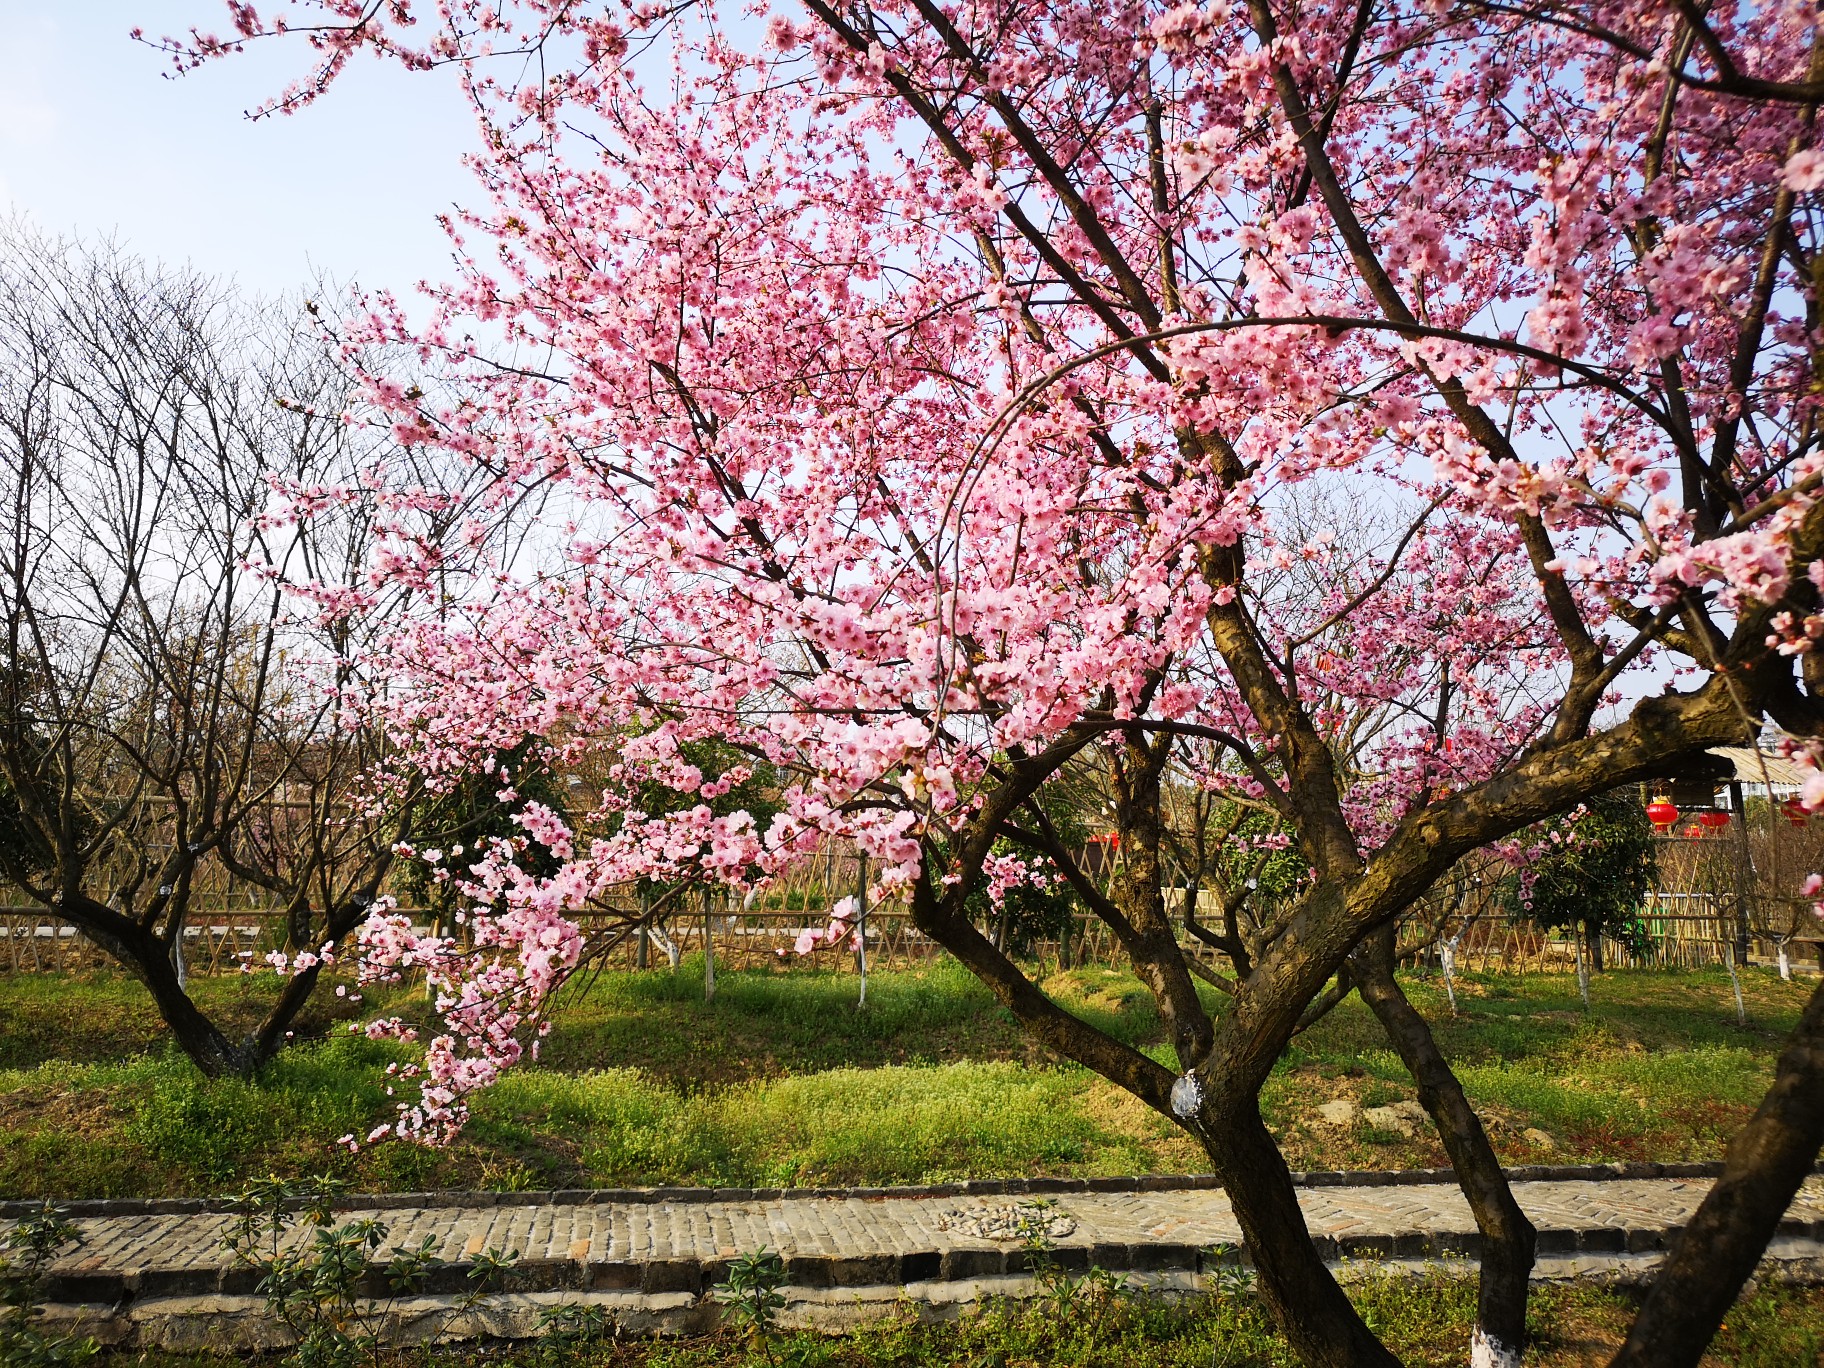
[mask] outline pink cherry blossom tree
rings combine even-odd
[[[1394,926],[1460,860],[1576,803],[1777,723],[1802,751],[1820,731],[1819,341],[1814,261],[1824,164],[1812,132],[1824,71],[1816,13],[1794,3],[1709,11],[1683,1],[1320,0],[1309,5],[808,0],[726,16],[712,6],[531,0],[303,0],[267,17],[234,3],[231,35],[166,41],[180,67],[288,32],[316,49],[317,67],[270,108],[303,108],[364,50],[418,69],[455,65],[480,121],[478,202],[448,222],[459,269],[416,310],[377,296],[345,350],[410,347],[448,381],[422,393],[377,374],[368,388],[399,442],[489,479],[496,511],[545,499],[544,565],[491,558],[486,528],[434,532],[438,495],[403,491],[376,573],[420,598],[392,638],[389,724],[432,776],[544,737],[557,763],[596,759],[610,778],[587,812],[525,806],[524,830],[471,865],[472,951],[376,917],[363,935],[370,973],[428,967],[449,1027],[427,1049],[424,1097],[398,1129],[435,1139],[541,1028],[544,999],[589,952],[570,914],[637,881],[754,883],[837,837],[1044,1043],[1125,1087],[1198,1138],[1230,1191],[1270,1309],[1306,1363],[1393,1364],[1309,1241],[1286,1164],[1259,1114],[1259,1089],[1293,1035],[1345,993],[1361,993],[1411,1069],[1483,1232],[1477,1364],[1518,1363],[1533,1239],[1473,1108],[1391,972]],[[1617,1363],[1695,1364],[1824,1140],[1824,993],[1812,1000],[1714,1190],[1664,1269]],[[1112,930],[1158,1001],[1178,1062],[1166,1068],[1061,1009],[973,923],[965,900],[1042,870],[1066,878]],[[1225,887],[1219,926],[1164,890],[1162,795],[1185,779],[1270,812],[1306,872],[1271,908]],[[630,799],[643,785],[706,793],[680,748],[713,737],[782,775],[782,810],[765,826],[698,801],[645,817]],[[1124,873],[1105,889],[1050,829],[1041,796],[1090,756],[1110,775]],[[528,876],[513,841],[543,843],[560,872]]]

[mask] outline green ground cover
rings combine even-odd
[[[1258,1301],[1246,1292],[1171,1302],[1084,1283],[1030,1304],[992,1306],[948,1324],[920,1325],[910,1314],[839,1336],[789,1333],[758,1346],[734,1333],[685,1341],[596,1342],[558,1347],[533,1343],[485,1351],[414,1351],[377,1355],[372,1368],[803,1368],[1205,1368],[1288,1368],[1296,1362],[1273,1332]],[[1411,1368],[1457,1368],[1474,1319],[1474,1284],[1440,1276],[1424,1279],[1364,1279],[1350,1290],[1370,1324]],[[1703,1361],[1705,1368],[1816,1368],[1824,1363],[1824,1291],[1765,1287],[1743,1296]],[[1627,1292],[1589,1286],[1547,1287],[1535,1293],[1530,1313],[1529,1368],[1580,1368],[1607,1363],[1637,1308]],[[246,1360],[148,1354],[108,1356],[96,1362],[105,1368],[229,1368]]]
[[[1201,1156],[1164,1121],[1081,1069],[1044,1057],[977,983],[953,964],[872,977],[867,1010],[856,1011],[852,976],[805,969],[720,974],[715,1002],[703,1003],[699,968],[605,975],[571,990],[541,1060],[480,1099],[470,1131],[448,1152],[385,1144],[351,1157],[333,1144],[392,1115],[383,1067],[404,1053],[339,1029],[353,1008],[328,995],[297,1042],[252,1081],[205,1082],[167,1045],[138,985],[119,977],[0,976],[0,1197],[220,1193],[257,1174],[333,1173],[370,1188],[909,1183],[966,1177],[1196,1171]],[[1724,973],[1613,971],[1597,978],[1587,1016],[1568,977],[1477,977],[1460,984],[1461,1014],[1451,1017],[1438,983],[1415,978],[1408,985],[1492,1126],[1497,1146],[1510,1163],[1712,1158],[1755,1105],[1810,986],[1757,970],[1743,977],[1751,1024],[1739,1028]],[[1294,1045],[1266,1091],[1268,1114],[1295,1168],[1390,1168],[1445,1162],[1427,1127],[1408,1137],[1365,1124],[1325,1126],[1316,1109],[1341,1097],[1372,1107],[1413,1097],[1412,1085],[1365,1009],[1352,999]],[[1162,1059],[1169,1057],[1147,995],[1131,975],[1089,967],[1050,976],[1046,986],[1073,1010]],[[236,1023],[255,1018],[259,985],[228,978],[197,985],[209,1009]],[[421,998],[405,993],[365,1008],[421,1013]]]

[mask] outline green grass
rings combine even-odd
[[[1724,971],[1613,971],[1594,978],[1590,1013],[1584,1013],[1572,976],[1473,976],[1459,984],[1460,1012],[1453,1017],[1437,980],[1408,979],[1405,989],[1425,1015],[1506,1158],[1517,1163],[1719,1159],[1725,1139],[1751,1114],[1768,1084],[1779,1045],[1794,1025],[1815,980],[1781,983],[1773,973],[1757,969],[1742,976],[1750,1024],[1737,1025],[1729,979]],[[1345,1133],[1319,1124],[1315,1104],[1332,1097],[1353,1097],[1367,1107],[1416,1095],[1403,1066],[1364,1007],[1351,999],[1293,1045],[1265,1092],[1268,1110],[1296,1167],[1395,1167],[1446,1162],[1441,1148],[1428,1133],[1409,1139],[1360,1129]]]
[[[134,978],[115,972],[66,976],[28,973],[0,973],[0,1070],[28,1069],[50,1060],[87,1063],[115,1062],[159,1048],[169,1037],[144,987]],[[274,994],[275,976],[263,974],[193,978],[190,994],[231,1037],[247,1033],[259,1023]],[[317,994],[295,1024],[299,1038],[323,1035],[335,1020],[349,1018],[358,1008],[328,992]]]
[[[1073,1105],[1080,1080],[1056,1070],[1029,1070],[1004,1062],[834,1070],[695,1093],[678,1093],[633,1070],[569,1076],[525,1074],[507,1081],[478,1108],[474,1139],[531,1151],[542,1136],[561,1136],[577,1144],[577,1167],[598,1181],[762,1186],[939,1181],[976,1175],[1093,1166],[1106,1171],[1133,1171],[1139,1150],[1098,1126]]]
[[[334,1143],[392,1117],[384,1070],[403,1050],[331,1028],[351,1008],[329,995],[298,1041],[252,1081],[205,1082],[172,1050],[137,984],[119,977],[0,976],[0,1197],[219,1193],[256,1174],[334,1172],[365,1187],[878,1184],[984,1176],[1192,1171],[1202,1155],[1165,1121],[1085,1071],[1047,1057],[973,979],[952,963],[871,978],[867,1010],[856,1010],[852,975],[800,969],[720,974],[715,1002],[703,1002],[699,965],[605,976],[568,990],[541,1060],[482,1097],[463,1140],[446,1152],[383,1144],[351,1157]],[[1510,1162],[1712,1158],[1757,1102],[1808,989],[1757,970],[1744,979],[1752,1023],[1737,1027],[1726,974],[1615,971],[1598,977],[1587,1017],[1568,977],[1472,978],[1460,986],[1461,1014],[1452,1017],[1436,982],[1407,981]],[[1434,1136],[1320,1124],[1316,1108],[1341,1096],[1372,1107],[1414,1096],[1410,1081],[1368,1012],[1352,999],[1296,1041],[1265,1090],[1266,1110],[1295,1168],[1405,1167],[1445,1161]],[[1149,998],[1133,976],[1090,967],[1050,976],[1047,989],[1071,1010],[1159,1059],[1171,1058]],[[256,977],[198,983],[205,1004],[242,1028],[254,1019],[270,985]],[[367,1008],[423,1015],[422,996],[403,992]]]
[[[921,1324],[911,1309],[845,1334],[783,1333],[762,1349],[731,1332],[681,1341],[599,1341],[554,1353],[533,1342],[490,1349],[415,1349],[382,1356],[384,1368],[668,1368],[1115,1368],[1290,1368],[1295,1363],[1255,1297],[1247,1293],[1168,1300],[1084,1281],[1073,1292],[1025,1304],[993,1303],[949,1323]],[[1438,1275],[1425,1278],[1364,1278],[1349,1289],[1365,1318],[1410,1368],[1457,1368],[1463,1361],[1474,1312],[1474,1284]],[[1824,1292],[1766,1286],[1743,1297],[1704,1361],[1706,1368],[1812,1368],[1824,1361]],[[1532,1298],[1530,1368],[1571,1368],[1607,1362],[1637,1308],[1627,1292],[1584,1285],[1541,1288]],[[244,1360],[153,1352],[103,1356],[107,1368],[228,1368]]]

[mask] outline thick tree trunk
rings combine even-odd
[[[1124,743],[1117,768],[1117,820],[1121,838],[1122,875],[1110,890],[1110,897],[1132,930],[1126,946],[1135,972],[1152,992],[1182,1069],[1190,1069],[1202,1061],[1212,1045],[1212,1024],[1198,997],[1165,902],[1166,875],[1161,853],[1165,826],[1162,808],[1162,775],[1171,750],[1157,741],[1150,744],[1130,735]]]
[[[246,1076],[257,1065],[253,1050],[233,1044],[197,1006],[180,982],[167,944],[148,935],[146,945],[139,947],[109,945],[110,951],[146,986],[179,1048],[207,1077]]]
[[[1788,1207],[1824,1145],[1824,985],[1819,984],[1777,1062],[1775,1081],[1755,1114],[1728,1145],[1724,1171],[1675,1244],[1625,1342],[1611,1362],[1611,1368],[1694,1368],[1767,1247]]]
[[[1250,1098],[1207,1111],[1199,1133],[1243,1230],[1245,1243],[1258,1275],[1258,1286],[1273,1318],[1299,1358],[1309,1368],[1399,1368],[1399,1361],[1365,1324],[1312,1243],[1285,1160]]]
[[[1530,1273],[1534,1264],[1536,1231],[1518,1204],[1482,1124],[1422,1017],[1399,988],[1393,973],[1392,930],[1380,934],[1351,962],[1359,993],[1373,1011],[1417,1084],[1419,1099],[1434,1122],[1481,1235],[1477,1324],[1472,1341],[1471,1368],[1518,1368],[1524,1344]]]
[[[231,1076],[244,1077],[252,1073],[257,1063],[252,1050],[237,1047],[201,1012],[181,989],[175,989],[176,1002],[168,1002],[164,993],[154,988],[161,1012],[181,1049],[205,1076],[215,1078]]]
[[[254,1049],[232,1043],[189,997],[175,966],[172,945],[106,906],[88,899],[71,898],[56,910],[144,984],[178,1046],[206,1077],[245,1076],[257,1065]]]
[[[969,919],[962,905],[961,884],[946,888],[941,898],[923,876],[912,888],[913,924],[944,946],[983,981],[1039,1042],[1082,1064],[1184,1125],[1203,1145],[1231,1200],[1270,1311],[1293,1349],[1310,1368],[1399,1368],[1399,1363],[1366,1326],[1312,1243],[1285,1160],[1261,1119],[1255,1089],[1224,1089],[1221,1073],[1200,1075],[1210,1086],[1210,1095],[1193,1115],[1186,1116],[1171,1103],[1175,1076],[1149,1057],[1091,1027],[1058,1006],[1002,956]],[[989,841],[978,836],[973,855],[977,871]]]
[[[1590,969],[1591,973],[1602,973],[1603,967],[1602,933],[1600,923],[1585,923],[1585,936],[1588,947]]]

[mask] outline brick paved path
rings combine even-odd
[[[491,1248],[515,1253],[520,1286],[696,1291],[718,1264],[763,1247],[785,1255],[792,1281],[810,1286],[859,1285],[977,1277],[1020,1269],[1023,1247],[1017,1238],[988,1239],[970,1229],[971,1220],[1020,1203],[1045,1200],[1075,1228],[1053,1240],[1064,1262],[1091,1262],[1110,1269],[1196,1267],[1200,1250],[1242,1241],[1225,1193],[1206,1189],[1010,1195],[833,1196],[807,1191],[774,1199],[516,1204],[509,1194],[490,1206],[348,1212],[386,1220],[392,1245],[415,1246],[432,1236],[443,1259],[458,1262]],[[108,1301],[122,1293],[228,1291],[234,1262],[222,1245],[231,1217],[200,1214],[80,1217],[83,1240],[58,1263],[59,1300]],[[1662,1248],[1704,1197],[1709,1179],[1518,1182],[1515,1195],[1541,1232],[1540,1254],[1647,1252]],[[1332,1257],[1399,1257],[1474,1252],[1474,1222],[1454,1184],[1305,1188],[1300,1197],[1310,1228]],[[1783,1233],[1824,1240],[1824,1176],[1809,1179],[1789,1213]]]
[[[502,1292],[522,1303],[575,1299],[601,1301],[622,1324],[663,1329],[692,1328],[717,1312],[709,1291],[731,1258],[765,1247],[785,1255],[792,1300],[814,1322],[900,1297],[953,1304],[1024,1282],[1025,1247],[1007,1228],[1010,1207],[1051,1223],[1055,1260],[1064,1267],[1124,1270],[1163,1286],[1195,1287],[1202,1271],[1235,1257],[1241,1234],[1225,1194],[1207,1185],[1172,1188],[1129,1180],[1121,1191],[1090,1184],[1033,1184],[1015,1191],[728,1194],[563,1194],[573,1200],[526,1201],[511,1194],[487,1195],[484,1203],[349,1210],[343,1220],[372,1214],[387,1223],[390,1246],[413,1247],[429,1236],[451,1266],[426,1292],[448,1296],[465,1286],[464,1262],[491,1248],[518,1256]],[[229,1334],[239,1343],[266,1343],[252,1269],[237,1267],[222,1243],[233,1218],[220,1212],[80,1215],[81,1242],[59,1258],[50,1292],[69,1318],[81,1310],[115,1342],[187,1349]],[[1540,1273],[1550,1277],[1651,1265],[1702,1200],[1710,1178],[1614,1178],[1515,1182],[1515,1195],[1539,1229]],[[1474,1223],[1457,1188],[1449,1182],[1306,1186],[1300,1197],[1311,1230],[1329,1258],[1409,1261],[1475,1253]],[[1771,1254],[1794,1268],[1824,1269],[1824,1176],[1813,1176],[1796,1197]],[[467,1321],[466,1334],[530,1334],[531,1311]],[[431,1324],[435,1295],[424,1298],[418,1320]],[[440,1319],[425,1335],[452,1333]]]

